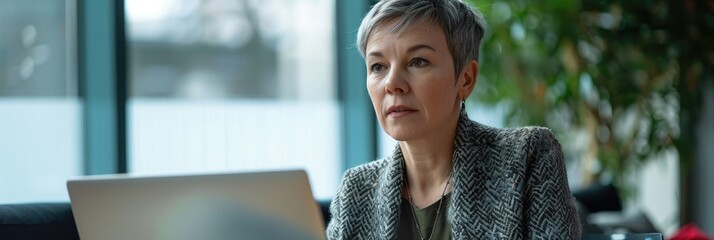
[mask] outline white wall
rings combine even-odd
[[[675,232],[679,227],[679,159],[677,151],[669,151],[661,155],[659,159],[653,159],[643,166],[640,173],[636,175],[639,179],[638,192],[635,202],[627,205],[625,211],[643,211],[657,229],[667,236]]]
[[[711,236],[714,236],[714,86],[713,81],[705,81],[705,87],[701,116],[696,136],[698,144],[698,148],[696,154],[697,157],[694,164],[694,169],[697,182],[691,190],[695,192],[694,207],[697,211],[695,212],[693,217],[701,229]]]

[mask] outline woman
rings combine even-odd
[[[332,219],[327,228],[327,239],[579,239],[580,229],[573,199],[568,187],[560,145],[550,130],[539,127],[508,129],[491,128],[469,120],[464,109],[464,100],[469,97],[477,81],[479,45],[484,32],[485,21],[479,12],[459,0],[384,0],[375,5],[362,21],[357,37],[357,44],[367,66],[367,88],[380,124],[384,131],[399,142],[391,156],[350,169],[346,173],[331,206]]]

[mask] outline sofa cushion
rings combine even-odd
[[[0,205],[0,235],[2,239],[37,239],[60,240],[78,240],[79,238],[75,223],[69,203],[33,203],[31,204],[12,204]]]

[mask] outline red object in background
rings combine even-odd
[[[711,237],[702,232],[695,224],[690,223],[680,228],[676,233],[671,236],[670,240],[714,240],[714,238]]]

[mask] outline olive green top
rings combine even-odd
[[[414,219],[416,218],[419,224],[423,236],[425,240],[428,239],[432,231],[437,213],[437,209],[439,206],[439,201],[421,209],[414,208],[407,199],[403,197],[401,206],[399,226],[398,239],[414,239],[419,240],[420,238]],[[439,219],[434,230],[433,235],[435,235],[430,238],[434,240],[439,239],[450,239],[451,235],[451,225],[448,221],[446,216],[450,194],[445,194],[441,208],[442,208],[439,214]]]

